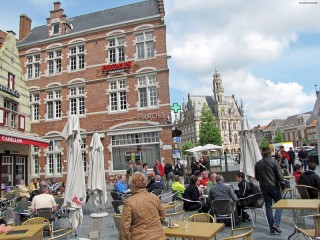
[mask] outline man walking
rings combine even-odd
[[[288,153],[290,160],[289,158],[288,167],[289,173],[291,173],[291,168],[293,168],[295,160],[295,154],[292,147],[290,147]]]
[[[305,172],[307,170],[308,160],[308,153],[303,146],[300,151],[298,153],[298,157],[301,162],[302,166],[304,169]]]
[[[255,176],[260,185],[261,190],[265,202],[266,214],[270,229],[270,233],[282,233],[281,229],[279,227],[281,220],[282,210],[278,208],[275,212],[275,216],[273,218],[272,201],[273,199],[275,203],[281,199],[280,182],[283,182],[283,177],[281,168],[278,162],[270,157],[271,153],[269,146],[262,148],[262,157],[264,158],[258,161],[255,166]]]

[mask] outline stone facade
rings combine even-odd
[[[182,131],[182,142],[190,142],[197,144],[199,140],[200,121],[202,108],[205,103],[208,106],[214,114],[216,118],[216,121],[220,129],[223,146],[227,153],[235,153],[240,152],[240,120],[243,113],[242,106],[238,106],[234,96],[225,96],[221,76],[216,70],[213,79],[213,96],[198,96],[189,94],[188,97],[187,103],[183,103],[182,109],[177,124],[177,128]]]

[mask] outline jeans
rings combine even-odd
[[[307,169],[308,162],[308,158],[302,158],[301,160],[302,166],[304,169],[305,172]]]
[[[282,211],[281,209],[277,209],[275,212],[275,215],[273,219],[272,201],[273,199],[275,203],[276,202],[281,199],[281,192],[279,187],[270,187],[266,188],[261,188],[262,194],[265,202],[266,214],[269,226],[271,228],[274,226],[279,226],[280,224],[281,219]]]

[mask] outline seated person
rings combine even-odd
[[[246,181],[245,176],[246,175],[242,172],[239,172],[236,176],[236,181],[237,179],[239,189],[237,190],[235,190],[235,192],[238,198],[244,198],[250,195],[251,193],[251,188],[250,184]],[[249,205],[241,206],[241,204],[237,209],[238,211],[238,215],[240,216],[241,214],[242,218],[242,221],[250,220],[249,215],[244,211],[244,207]],[[252,204],[248,204],[250,205]]]
[[[32,212],[36,212],[38,209],[47,208],[52,208],[52,211],[56,211],[57,207],[57,205],[54,198],[50,193],[49,195],[49,190],[47,186],[41,186],[40,189],[40,194],[36,196],[33,198],[31,206],[28,208],[30,208]]]
[[[150,176],[150,180],[148,184],[147,185],[146,189],[148,190],[151,185],[155,182],[155,176],[154,172],[151,172],[149,176]]]
[[[164,186],[162,182],[161,181],[161,176],[159,175],[155,175],[155,182],[150,185],[148,189],[149,192],[151,192],[156,189],[164,189]]]
[[[293,167],[293,174],[295,181],[296,184],[298,184],[300,177],[302,173],[302,166],[299,164],[295,164]]]
[[[7,224],[5,220],[1,219],[0,220],[0,233],[12,231],[13,229],[13,227],[11,226],[7,226]]]
[[[308,170],[302,173],[299,180],[298,184],[301,185],[305,185],[313,187],[319,190],[320,190],[320,179],[319,175],[315,173],[316,165],[317,164],[313,162],[309,162],[308,165]],[[311,199],[315,199],[318,198],[318,193],[316,190],[308,189],[308,192]]]
[[[211,181],[207,182],[207,187],[208,188],[204,189],[203,193],[204,195],[208,195],[209,192],[211,188],[215,185],[216,185],[216,178],[217,174],[216,173],[212,173],[210,176],[210,180]]]
[[[201,185],[203,186],[207,186],[207,184],[210,180],[210,178],[208,176],[208,171],[206,170],[201,173],[202,177],[200,181],[200,187]]]
[[[175,175],[174,177],[174,181],[171,187],[171,188],[173,191],[177,191],[177,197],[181,198],[183,193],[184,193],[185,189],[185,188],[180,182],[180,177],[179,175]]]
[[[25,182],[22,178],[20,182],[21,183],[17,186],[18,190],[18,193],[20,197],[24,197],[28,199],[30,198],[30,196],[29,189],[25,186]]]
[[[185,190],[183,194],[183,197],[186,199],[194,201],[200,201],[200,195],[198,187],[196,185],[198,181],[199,181],[197,176],[193,175],[190,178],[190,180],[189,184]],[[202,204],[199,202],[192,202],[184,201],[184,210],[189,211],[193,211],[198,209],[202,207]]]
[[[30,192],[34,191],[35,190],[39,190],[40,188],[40,183],[39,183],[37,178],[33,178],[32,182],[29,184],[29,188]]]
[[[127,193],[128,189],[127,191],[126,178],[126,176],[125,175],[121,175],[120,179],[115,183],[114,190],[120,193]]]

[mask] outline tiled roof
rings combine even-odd
[[[158,4],[158,0],[149,0],[119,7],[92,13],[70,18],[67,21],[72,28],[69,32],[62,36],[65,36],[79,32],[83,32],[90,29],[113,25],[128,22],[135,20],[142,19],[158,15],[160,14]],[[44,25],[33,28],[31,32],[24,40],[19,42],[18,45],[19,46],[31,44],[39,41],[48,39],[47,25]],[[54,37],[50,37],[50,39],[61,36],[59,35]]]

